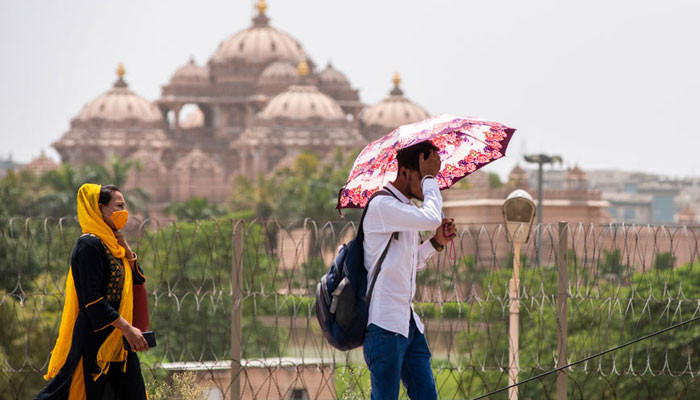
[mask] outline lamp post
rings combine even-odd
[[[525,155],[524,159],[526,162],[538,164],[538,188],[537,186],[538,194],[537,210],[538,226],[536,244],[536,262],[539,266],[539,253],[540,247],[542,226],[543,210],[543,165],[545,164],[562,163],[562,158],[557,155],[536,154],[532,155]]]
[[[519,363],[519,286],[520,252],[521,244],[528,242],[533,222],[536,212],[535,204],[529,193],[520,189],[509,194],[503,205],[503,213],[508,240],[513,243],[513,277],[509,282],[510,311],[509,328],[509,386],[518,383]],[[518,400],[518,387],[511,387],[508,393],[508,400]]]

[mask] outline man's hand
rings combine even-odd
[[[123,335],[126,339],[130,346],[132,351],[145,351],[149,350],[148,344],[146,340],[139,329],[135,327],[130,324],[121,316],[113,325],[117,328],[121,330]]]
[[[436,177],[440,170],[441,164],[441,160],[439,155],[437,151],[431,151],[427,159],[424,159],[424,153],[419,153],[419,171],[421,175],[421,180],[425,175],[430,175]]]
[[[443,219],[441,225],[437,229],[435,233],[434,237],[438,243],[443,246],[448,242],[450,237],[454,236],[456,233],[456,227],[454,223],[454,219],[450,218],[451,219]]]

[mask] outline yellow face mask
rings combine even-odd
[[[126,224],[128,220],[128,211],[126,210],[119,210],[113,212],[110,217],[111,221],[113,222],[116,229],[117,230],[121,230]]]

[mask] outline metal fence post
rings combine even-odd
[[[509,282],[510,313],[509,326],[509,385],[513,385],[518,383],[518,377],[520,368],[519,363],[519,311],[520,307],[519,292],[519,282],[520,254],[521,242],[514,242],[513,267],[513,277]],[[508,390],[508,400],[518,400],[518,387],[514,386]]]
[[[241,393],[240,389],[241,365],[242,329],[242,292],[241,287],[242,279],[243,257],[243,244],[244,230],[243,221],[233,221],[232,240],[232,261],[231,280],[232,300],[231,323],[231,371],[230,400],[239,400]]]
[[[558,261],[558,285],[557,308],[558,346],[557,367],[560,368],[567,365],[567,341],[568,337],[567,330],[567,311],[568,289],[568,222],[559,222],[559,238]],[[562,370],[557,373],[557,400],[566,400],[567,396],[567,375],[565,370]]]

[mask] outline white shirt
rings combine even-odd
[[[364,256],[365,266],[368,270],[368,293],[376,269],[376,265],[389,240],[392,241],[378,276],[370,302],[368,324],[374,324],[386,330],[400,334],[408,338],[411,313],[421,334],[425,327],[413,309],[412,303],[416,288],[416,272],[425,268],[427,260],[436,252],[429,240],[419,244],[419,231],[436,230],[442,223],[442,199],[437,181],[433,178],[425,177],[422,183],[424,198],[422,207],[417,207],[393,185],[389,184],[385,187],[395,194],[399,200],[390,195],[375,197],[370,203],[363,222],[364,240]],[[398,240],[392,239],[392,232],[399,232]]]

